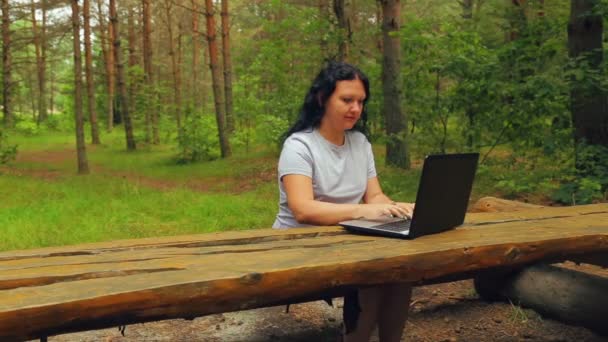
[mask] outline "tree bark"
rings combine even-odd
[[[90,15],[90,0],[83,0],[83,5],[82,12],[83,10],[84,28],[85,50],[85,68],[88,104],[89,121],[91,129],[91,143],[95,145],[100,144],[98,124],[96,109],[94,82],[94,78],[92,66],[92,51],[91,38]]]
[[[113,30],[114,38],[113,42],[114,50],[114,58],[117,78],[118,90],[118,94],[121,114],[125,131],[127,151],[136,150],[135,140],[133,134],[133,129],[129,109],[129,102],[125,80],[124,65],[122,62],[121,47],[119,26],[119,22],[116,7],[116,0],[110,0],[110,19]]]
[[[571,84],[571,110],[575,141],[578,145],[583,142],[592,145],[602,145],[608,147],[608,113],[607,96],[599,84],[588,85],[595,82],[588,80],[579,81],[572,79]],[[572,0],[570,19],[568,26],[568,42],[569,56],[575,60],[582,68],[584,64],[591,71],[599,71],[603,58],[602,42],[603,28],[603,20],[601,15],[593,12],[594,7],[598,4],[598,0]]]
[[[401,48],[399,35],[398,34],[400,26],[400,0],[380,0],[382,5],[383,19],[383,50],[382,79],[384,96],[383,103],[383,110],[385,117],[385,127],[388,139],[386,147],[386,164],[406,169],[410,169],[410,158],[407,141],[407,123],[405,116],[401,107],[402,87],[401,67],[400,62],[401,56],[400,52]]]
[[[207,36],[210,61],[210,67],[212,76],[212,80],[216,117],[222,159],[231,156],[231,150],[225,124],[225,109],[222,96],[219,66],[218,49],[216,39],[216,30],[215,26],[213,2],[212,0],[205,0],[206,8],[206,16]]]
[[[199,12],[200,10],[198,0],[191,0],[192,12],[192,85],[191,90],[192,92],[191,99],[197,111],[200,110],[201,102],[201,97],[199,94],[201,88],[199,84],[199,73],[200,55],[201,45],[199,39],[200,39],[199,18]]]
[[[526,31],[527,23],[527,18],[526,14],[527,4],[527,0],[510,0],[512,6],[508,7],[507,11],[508,11],[507,15],[508,17],[510,29],[507,37],[507,41],[513,41],[517,39],[521,36],[522,32]]]
[[[106,128],[108,132],[111,132],[113,128],[114,114],[114,103],[115,83],[113,42],[114,38],[112,24],[108,22],[107,27],[103,19],[105,16],[102,9],[102,0],[97,0],[98,12],[100,44],[102,49],[106,71],[106,83],[108,95],[107,96],[107,113]]]
[[[472,19],[473,17],[473,1],[475,0],[461,0],[463,1],[459,1],[461,5],[462,9],[462,13],[461,15],[463,19]]]
[[[45,85],[46,81],[45,62],[45,50],[43,46],[45,45],[45,36],[43,33],[45,30],[46,18],[46,1],[42,0],[40,4],[43,16],[42,21],[42,27],[38,27],[38,21],[36,17],[36,6],[33,0],[31,3],[31,13],[33,40],[36,58],[37,78],[37,86],[38,94],[37,108],[38,112],[37,121],[38,124],[45,121],[48,115],[47,111],[46,92]]]
[[[81,174],[88,174],[89,172],[84,134],[84,124],[82,98],[82,66],[80,46],[80,22],[78,0],[71,0],[72,17],[73,39],[74,74],[74,105],[77,155],[78,173]]]
[[[227,133],[230,134],[234,133],[235,129],[235,120],[233,110],[232,87],[232,68],[230,50],[230,33],[229,10],[228,0],[222,0],[221,22],[222,28],[222,44],[223,60],[224,82],[225,105],[226,111],[226,124]]]
[[[346,0],[334,0],[333,7],[338,23],[339,30],[340,34],[340,38],[338,44],[338,54],[337,58],[341,61],[345,61],[348,59],[350,42],[352,41],[352,34],[349,15],[345,4]]]
[[[2,0],[1,6],[2,10],[2,49],[3,71],[2,75],[3,91],[3,97],[2,101],[3,109],[3,121],[5,127],[14,127],[14,114],[12,111],[12,74],[11,51],[11,38],[10,25],[9,4],[9,0]]]
[[[128,4],[127,21],[127,40],[128,48],[127,47],[128,54],[128,70],[127,75],[129,75],[128,89],[129,105],[129,111],[133,116],[135,112],[135,105],[136,103],[135,98],[137,90],[137,85],[138,81],[136,77],[134,77],[133,68],[138,64],[138,60],[136,52],[135,15],[133,6],[130,4]]]
[[[158,113],[154,104],[157,97],[153,79],[153,71],[152,60],[153,54],[151,38],[151,5],[150,0],[142,0],[143,24],[143,58],[145,78],[144,78],[147,88],[146,94],[147,104],[145,110],[146,138],[146,142],[151,142],[155,145],[160,143],[158,128]]]
[[[171,0],[165,0],[164,4],[165,6],[165,12],[167,23],[167,32],[169,36],[169,53],[171,60],[171,68],[173,80],[173,110],[177,128],[178,134],[181,134],[182,123],[181,122],[181,87],[178,66],[176,47],[174,42],[173,25],[172,13],[171,13],[173,1]]]
[[[487,277],[476,277],[475,286],[480,296],[488,300],[503,299],[534,310],[545,316],[554,318],[561,321],[584,326],[602,334],[608,334],[608,327],[605,320],[608,315],[608,278],[551,265],[536,264],[519,271],[502,275],[493,274]]]

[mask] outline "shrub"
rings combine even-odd
[[[16,155],[17,151],[17,146],[15,145],[9,145],[7,141],[7,137],[5,132],[1,129],[0,130],[0,165],[8,162],[14,159]]]

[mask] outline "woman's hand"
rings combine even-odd
[[[406,215],[408,218],[412,218],[414,210],[415,204],[415,203],[400,202],[396,202],[396,205],[403,209],[406,213]]]
[[[407,203],[401,203],[391,202],[393,203],[371,204],[362,204],[359,213],[358,218],[373,220],[385,219],[388,217],[397,217],[402,218],[411,217],[411,213],[413,212],[413,204]]]

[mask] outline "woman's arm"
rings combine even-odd
[[[334,225],[342,221],[358,219],[362,218],[369,219],[379,219],[383,217],[392,215],[397,216],[402,216],[408,214],[399,206],[394,204],[390,201],[377,203],[365,204],[340,204],[317,201],[314,199],[312,187],[312,179],[306,176],[294,174],[283,176],[282,180],[287,196],[287,204],[293,213],[294,216],[299,223],[322,225]]]
[[[314,200],[313,191],[312,179],[306,176],[294,174],[290,174],[282,177],[282,181],[286,191],[288,204],[296,219],[299,223],[319,225],[334,225],[342,221],[362,218],[369,219],[380,219],[384,217],[392,215],[397,216],[402,216],[407,214],[403,208],[390,201],[365,204],[338,204],[325,202]]]

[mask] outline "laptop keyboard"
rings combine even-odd
[[[399,221],[391,222],[376,226],[374,226],[374,229],[379,229],[396,232],[400,232],[405,231],[410,229],[410,226],[412,221],[410,220],[401,220]]]

